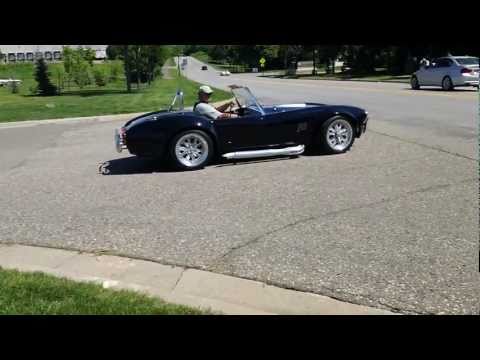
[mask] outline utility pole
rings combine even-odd
[[[127,92],[131,92],[130,73],[129,55],[128,52],[128,45],[124,45],[124,62],[126,79],[127,87]]]
[[[178,52],[177,57],[177,62],[178,76],[182,75],[181,74],[180,65],[180,55]]]

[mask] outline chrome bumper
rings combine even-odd
[[[123,141],[122,137],[121,137],[119,132],[118,129],[115,129],[114,135],[114,139],[115,145],[117,152],[121,153],[124,149],[128,149],[127,148]]]

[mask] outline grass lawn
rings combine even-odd
[[[380,81],[389,82],[387,81],[402,82],[409,83],[410,79],[410,75],[395,76],[384,74],[376,74],[361,76],[347,75],[339,73],[334,75],[330,74],[322,74],[315,76],[307,76],[304,78],[313,79],[336,80],[345,80],[368,81]]]
[[[153,298],[130,291],[105,289],[101,286],[91,283],[84,283],[76,282],[43,274],[38,272],[31,273],[12,270],[4,270],[0,268],[0,315],[111,315],[201,315],[210,313],[179,305],[166,303],[159,299]]]
[[[288,76],[284,75],[284,71],[281,71],[276,74],[268,75],[268,72],[265,72],[265,77],[284,78],[298,79],[319,80],[340,80],[363,81],[370,81],[393,82],[400,82],[409,83],[410,79],[410,75],[406,75],[394,76],[387,74],[384,72],[379,72],[374,74],[362,75],[357,75],[347,74],[339,72],[335,74],[320,73],[314,76],[310,74],[300,74]]]
[[[82,89],[76,88],[64,89],[61,95],[48,97],[35,96],[29,95],[29,88],[37,83],[33,78],[33,64],[17,64],[15,65],[0,65],[0,78],[15,78],[23,81],[19,93],[13,95],[7,87],[0,87],[0,122],[27,120],[33,120],[74,117],[155,111],[169,106],[178,87],[181,87],[185,95],[185,106],[191,106],[196,101],[199,84],[177,75],[176,72],[172,72],[172,79],[165,79],[159,78],[149,86],[143,85],[140,89],[136,89],[136,84],[132,84],[132,92],[127,94],[122,72],[121,78],[102,87],[91,85]],[[215,102],[231,98],[230,94],[217,88],[210,101]],[[49,69],[53,83],[55,83],[55,69],[61,64],[50,64]],[[101,66],[106,64],[96,64],[93,66]]]
[[[166,66],[175,67],[176,65],[176,64],[173,58],[169,58],[166,62],[165,66],[166,64]]]

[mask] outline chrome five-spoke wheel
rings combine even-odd
[[[352,145],[354,141],[354,131],[352,126],[350,122],[346,119],[340,116],[337,116],[325,122],[323,126],[321,143],[327,152],[334,153],[341,153],[347,151]]]
[[[174,162],[178,167],[191,170],[200,168],[206,165],[211,157],[212,148],[212,143],[210,137],[202,131],[195,130],[191,130],[178,135],[174,140],[173,143],[172,153]]]

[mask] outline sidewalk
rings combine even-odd
[[[280,288],[263,283],[194,269],[164,265],[153,262],[116,256],[84,253],[73,251],[32,246],[0,244],[0,267],[7,269],[17,269],[21,271],[40,271],[45,273],[78,281],[90,281],[102,284],[105,288],[128,289],[143,292],[163,299],[168,302],[211,310],[225,314],[248,314],[252,315],[285,314],[356,315],[390,315],[395,314],[387,311],[343,302],[324,296]]]

